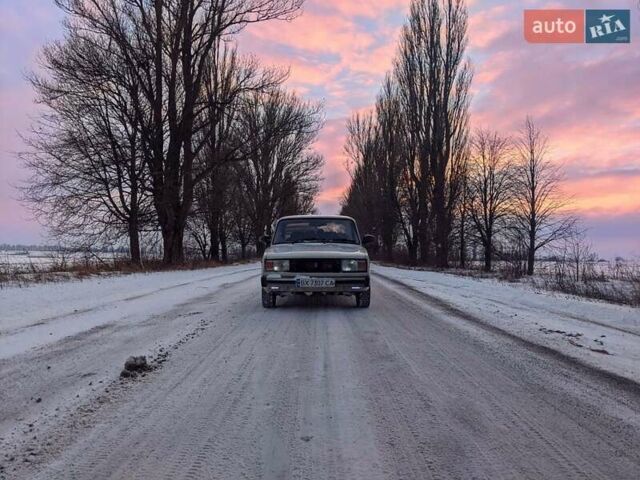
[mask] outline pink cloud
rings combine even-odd
[[[469,29],[470,47],[473,49],[483,49],[491,46],[508,32],[520,26],[517,20],[512,16],[513,5],[498,5],[490,8],[474,12],[469,21]]]

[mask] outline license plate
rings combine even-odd
[[[335,288],[335,279],[313,278],[296,278],[296,288]]]

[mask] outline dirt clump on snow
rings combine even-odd
[[[131,356],[125,361],[124,368],[120,375],[123,378],[135,378],[139,373],[143,373],[151,370],[151,368],[147,361],[146,356]]]

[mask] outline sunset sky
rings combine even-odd
[[[493,128],[507,134],[515,134],[527,114],[531,115],[550,138],[553,158],[565,166],[567,177],[565,189],[574,199],[574,209],[581,215],[597,251],[606,257],[640,255],[640,48],[640,9],[637,0],[599,1],[522,1],[470,0],[470,55],[475,67],[475,80],[473,86],[472,125]],[[275,22],[249,27],[239,38],[241,52],[256,54],[265,64],[290,66],[291,75],[287,85],[308,98],[324,101],[327,120],[316,148],[326,157],[324,189],[318,201],[322,213],[336,213],[348,179],[342,154],[346,118],[353,112],[371,107],[385,72],[391,67],[399,32],[408,10],[409,0],[307,0],[303,15],[291,23]],[[17,132],[25,130],[37,109],[32,102],[33,95],[23,73],[35,67],[35,58],[43,42],[61,37],[61,16],[51,0],[0,0],[0,243],[46,243],[43,229],[29,218],[27,211],[18,203],[12,186],[24,176],[13,153],[23,148]],[[529,45],[523,39],[523,10],[527,8],[603,8],[632,9],[631,44]]]

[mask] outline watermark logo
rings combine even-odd
[[[630,43],[630,10],[586,10],[586,43]]]
[[[630,10],[625,10],[544,9],[546,10],[524,10],[524,35],[527,42],[534,43],[630,43]]]
[[[583,43],[585,38],[585,23],[584,10],[525,10],[525,39],[530,43]]]

